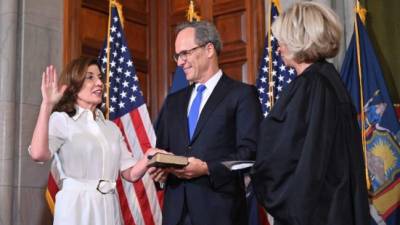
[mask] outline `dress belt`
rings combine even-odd
[[[68,178],[64,178],[62,184],[62,189],[65,190],[79,190],[96,191],[100,192],[102,194],[114,194],[115,192],[116,186],[116,182],[115,181],[103,180],[88,180],[80,179]]]

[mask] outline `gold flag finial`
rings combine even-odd
[[[196,11],[195,13],[195,8],[193,0],[190,0],[189,9],[188,7],[187,14],[187,19],[189,22],[193,22],[193,20],[198,21],[200,21],[200,17],[197,13]]]
[[[363,24],[365,25],[366,20],[366,16],[367,10],[365,8],[361,7],[360,3],[361,2],[357,1],[355,10],[356,12],[359,16]]]

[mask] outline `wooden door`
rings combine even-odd
[[[97,57],[103,45],[107,32],[109,5],[109,1],[105,0],[64,0],[65,9],[64,12],[65,17],[64,24],[64,64],[81,55],[85,55]],[[141,88],[146,99],[147,103],[152,102],[150,98],[154,98],[151,89],[151,73],[150,52],[149,50],[151,45],[150,41],[151,31],[149,22],[151,17],[149,9],[149,0],[122,0],[119,2],[123,5],[124,19],[124,29],[130,51],[133,57],[134,64],[139,78]]]
[[[172,58],[175,37],[174,30],[177,24],[186,20],[185,16],[189,1],[185,0],[119,0],[123,7],[125,22],[125,32],[129,47],[132,53],[143,93],[146,99],[152,119],[155,119],[171,84],[174,71],[176,66]],[[229,75],[235,79],[254,84],[256,77],[265,35],[264,8],[264,1],[256,0],[195,0],[196,8],[202,19],[212,21],[220,32],[224,47],[220,57],[221,68]],[[65,0],[64,41],[64,64],[81,55],[97,56],[107,33],[108,9],[108,0]]]
[[[264,19],[264,1],[256,0],[196,0],[196,9],[204,20],[212,21],[216,26],[221,36],[223,44],[223,50],[219,59],[220,65],[224,71],[235,79],[254,84],[258,68],[259,58],[262,53],[262,48],[265,36]],[[170,74],[175,66],[172,57],[174,41],[174,29],[177,24],[185,20],[185,11],[187,10],[188,0],[168,0],[169,4],[168,11],[169,24],[167,33],[169,33],[169,66],[168,70]]]

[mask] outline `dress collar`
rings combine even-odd
[[[75,105],[76,112],[72,119],[76,121],[76,120],[84,114],[88,114],[86,115],[90,117],[90,118],[94,119],[93,116],[92,112],[88,109],[83,108],[77,105]],[[101,121],[105,121],[105,118],[102,112],[97,108],[95,109],[96,121],[100,120]]]

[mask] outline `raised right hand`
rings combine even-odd
[[[56,69],[55,70],[54,66],[50,65],[51,66],[47,66],[45,71],[43,72],[42,77],[42,82],[41,86],[42,98],[43,98],[42,103],[51,106],[53,106],[58,103],[58,102],[61,98],[67,87],[66,85],[62,85],[60,88],[58,85],[58,81]]]

